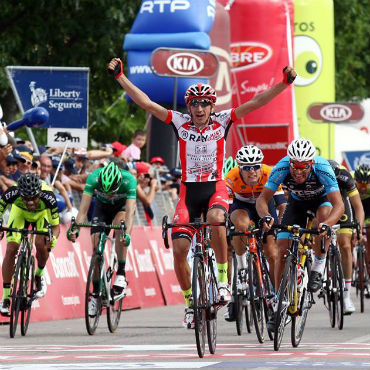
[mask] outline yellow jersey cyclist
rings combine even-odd
[[[361,200],[365,214],[365,219],[364,224],[367,226],[366,231],[366,237],[364,241],[366,248],[366,254],[365,258],[366,260],[366,265],[368,269],[368,273],[370,276],[370,166],[366,164],[360,164],[356,169],[354,173],[354,177],[356,182],[356,185],[359,191]],[[368,282],[366,298],[370,298],[370,285]]]
[[[43,182],[40,179],[36,174],[30,173],[25,173],[20,176],[17,184],[7,189],[0,198],[0,218],[9,206],[11,207],[7,226],[21,229],[26,228],[30,225],[35,225],[37,231],[46,231],[49,224],[51,225],[53,236],[52,242],[46,237],[42,235],[36,235],[35,239],[37,267],[35,274],[35,296],[40,299],[46,294],[47,288],[46,282],[44,276],[44,269],[48,259],[50,250],[56,245],[57,238],[60,232],[58,211],[56,198],[51,188]],[[11,280],[14,273],[15,263],[15,259],[20,245],[21,237],[21,233],[13,233],[7,232],[7,247],[2,269],[3,283],[3,289],[2,304],[0,309],[1,315],[8,315],[10,306],[10,290]]]
[[[136,190],[137,182],[134,176],[129,172],[121,168],[113,160],[109,164],[92,172],[88,177],[84,189],[80,205],[79,211],[76,218],[76,223],[84,223],[91,204],[93,195],[96,195],[96,199],[92,217],[93,222],[103,222],[107,224],[120,224],[121,220],[124,220],[126,225],[126,240],[120,240],[120,230],[115,231],[115,245],[118,262],[118,268],[115,282],[113,286],[114,294],[118,295],[123,294],[127,284],[125,276],[125,269],[127,253],[127,248],[130,244],[130,235],[132,231],[136,201]],[[92,226],[91,231],[94,252],[95,251],[99,240],[99,231]],[[89,315],[96,315],[97,304],[96,299],[92,299],[89,303]],[[67,238],[74,242],[78,236],[79,230],[69,230],[67,232]]]
[[[342,197],[343,202],[345,207],[345,211],[338,222],[340,224],[353,222],[356,218],[358,220],[362,228],[364,224],[364,211],[359,194],[355,182],[350,173],[345,167],[341,166],[334,160],[328,160],[335,174]],[[351,299],[350,294],[352,278],[352,258],[351,241],[353,233],[353,230],[348,228],[342,228],[337,231],[337,240],[341,254],[341,259],[345,283],[344,300],[344,314],[348,315],[353,313],[355,311],[355,307]],[[363,237],[361,241],[363,243]]]

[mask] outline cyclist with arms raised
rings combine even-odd
[[[53,236],[53,240],[50,241],[46,236],[40,235],[36,235],[35,239],[37,268],[35,274],[35,281],[36,285],[35,294],[36,298],[41,298],[46,294],[47,288],[46,282],[44,276],[44,268],[49,257],[49,252],[55,245],[60,232],[59,221],[59,217],[56,198],[51,188],[43,182],[40,179],[36,174],[26,173],[21,175],[16,185],[8,188],[1,197],[0,202],[0,218],[9,206],[11,206],[8,222],[7,223],[8,227],[21,229],[26,228],[31,224],[36,226],[36,230],[41,231],[48,231],[47,226],[51,225]],[[10,290],[11,280],[14,273],[15,264],[15,260],[21,241],[21,233],[8,233],[7,234],[7,247],[2,269],[3,283],[3,301],[0,310],[1,314],[8,315],[10,306]]]
[[[328,161],[332,167],[336,177],[345,207],[345,211],[337,224],[349,223],[354,221],[354,215],[352,209],[354,210],[356,219],[358,220],[362,229],[364,222],[364,211],[359,193],[354,180],[349,172],[345,167],[341,166],[334,160],[328,160]],[[341,254],[341,259],[345,283],[344,300],[344,314],[348,315],[353,313],[355,311],[355,307],[351,299],[350,294],[352,278],[352,257],[351,242],[352,236],[356,236],[351,228],[342,228],[337,231],[337,240]],[[365,241],[362,236],[360,242]]]
[[[292,141],[288,147],[287,155],[276,164],[271,173],[269,179],[256,203],[258,215],[263,218],[265,227],[269,229],[274,221],[273,217],[267,224],[265,217],[271,216],[267,205],[280,184],[285,184],[289,192],[288,202],[282,220],[282,224],[289,225],[297,224],[302,227],[306,227],[306,211],[310,210],[315,213],[322,231],[322,236],[327,236],[330,232],[329,227],[337,223],[344,212],[344,207],[335,175],[328,161],[322,157],[315,155],[316,149],[310,140],[299,138]],[[330,240],[326,237],[325,246],[325,252],[321,254],[321,245],[317,237],[314,248],[315,254],[307,289],[315,293],[322,287],[322,275],[325,267],[326,255]],[[290,232],[279,232],[277,238],[277,243],[279,251],[279,258],[275,270],[276,290],[280,283],[284,268],[285,260],[289,246]],[[275,324],[270,321],[268,326],[272,329]]]
[[[228,197],[222,171],[224,161],[226,136],[232,122],[267,103],[286,89],[289,84],[293,82],[296,75],[295,71],[290,67],[285,67],[283,75],[283,81],[260,94],[235,109],[226,110],[216,114],[214,110],[216,101],[216,92],[210,85],[199,83],[190,86],[186,92],[185,98],[188,114],[184,114],[176,111],[169,110],[152,101],[146,94],[128,80],[123,73],[122,62],[119,58],[113,58],[109,64],[108,68],[114,75],[118,82],[135,103],[160,120],[172,126],[179,141],[180,155],[182,170],[182,180],[178,202],[173,221],[177,223],[185,223],[201,217],[202,213],[207,214],[207,223],[223,222],[228,208]],[[175,272],[186,301],[185,317],[183,323],[186,328],[194,328],[193,311],[191,304],[191,289],[190,268],[187,261],[187,257],[193,235],[189,228],[173,228],[172,234]],[[218,293],[220,302],[226,302],[230,300],[230,293],[227,276],[227,245],[225,229],[220,227],[213,227],[211,245],[215,251],[218,268]]]
[[[78,214],[76,218],[76,223],[83,223],[85,220],[90,207],[93,195],[96,195],[96,200],[92,217],[93,222],[103,222],[107,224],[120,224],[121,220],[124,220],[126,225],[126,240],[120,240],[120,232],[118,229],[115,233],[116,240],[115,244],[118,262],[118,268],[116,278],[113,287],[114,294],[123,294],[127,284],[125,276],[125,269],[127,252],[127,248],[130,243],[130,234],[132,230],[134,215],[136,204],[136,190],[137,182],[133,175],[129,172],[123,169],[119,168],[117,164],[112,161],[104,167],[96,169],[88,176],[82,197]],[[99,242],[99,231],[92,226],[91,230],[93,246],[94,252]],[[94,316],[97,308],[96,299],[92,298],[89,302],[89,315]],[[78,236],[78,230],[69,230],[67,232],[67,238],[74,242]]]

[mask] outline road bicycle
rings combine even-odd
[[[116,230],[120,230],[120,240],[124,240],[126,228],[123,219],[119,225],[107,225],[103,222],[96,222],[94,219],[92,223],[76,223],[74,216],[71,221],[71,232],[80,227],[84,227],[89,228],[93,227],[99,234],[99,239],[97,247],[91,259],[88,274],[85,295],[85,322],[87,331],[89,335],[93,335],[96,331],[103,308],[106,309],[108,329],[111,333],[115,332],[119,324],[124,296],[124,292],[115,296],[113,289],[114,280],[115,280],[118,263],[114,242],[113,241],[108,261],[106,260],[104,251],[105,251],[106,242],[109,238],[109,233],[111,229]],[[93,315],[89,310],[89,306],[92,299],[96,299],[96,311]]]
[[[48,231],[40,231],[33,229],[21,229],[2,226],[2,221],[0,221],[0,230],[6,232],[17,233],[21,233],[21,241],[16,260],[15,269],[11,285],[11,293],[10,322],[10,337],[14,338],[16,332],[19,319],[19,313],[21,313],[20,321],[21,327],[21,335],[25,336],[28,330],[31,314],[32,302],[37,299],[35,295],[34,283],[35,265],[35,258],[32,252],[33,246],[33,235],[44,235],[51,241],[53,237],[50,224],[48,227]]]
[[[314,302],[313,294],[307,290],[308,278],[311,272],[312,257],[311,254],[311,235],[317,235],[321,232],[315,228],[311,228],[314,215],[310,213],[308,216],[307,228],[303,228],[298,225],[273,225],[274,228],[292,233],[292,237],[289,250],[287,254],[283,276],[280,284],[277,311],[275,315],[274,346],[274,350],[278,352],[282,340],[285,328],[291,320],[291,342],[293,347],[297,347],[301,341],[304,330],[308,312]],[[324,240],[322,237],[322,249],[324,246]]]
[[[217,297],[218,293],[217,281],[215,271],[215,267],[214,252],[210,245],[211,235],[211,227],[218,226],[227,226],[227,222],[210,223],[202,222],[200,218],[194,219],[194,222],[184,223],[168,223],[168,216],[164,216],[162,220],[162,235],[166,249],[169,248],[168,235],[168,229],[175,227],[186,227],[194,231],[195,235],[195,244],[192,250],[193,255],[192,280],[192,301],[191,306],[194,310],[195,330],[195,334],[198,356],[203,359],[205,351],[206,337],[208,343],[208,347],[211,354],[215,354],[217,338],[217,311],[224,306],[224,302],[219,302]]]
[[[358,241],[354,249],[353,254],[355,260],[354,269],[354,285],[356,289],[356,296],[360,296],[360,310],[362,314],[364,311],[365,301],[365,297],[370,298],[369,284],[370,282],[366,260],[366,248],[364,243],[358,243]],[[356,230],[357,234],[357,240],[359,240],[361,235],[361,231],[358,225]],[[363,228],[365,229],[370,227],[369,224]]]
[[[261,241],[262,239],[261,232],[259,229],[239,231],[232,230],[228,233],[231,238],[235,236],[246,236],[247,261],[246,278],[248,287],[247,298],[250,304],[250,309],[252,316],[257,337],[260,343],[264,343],[264,336],[265,324],[268,321],[269,313],[272,309],[270,306],[270,302],[275,296],[273,285],[269,272],[266,258],[263,253]],[[243,293],[238,295],[241,298],[238,303],[242,308],[244,303],[240,304],[246,294]],[[268,334],[271,340],[273,339],[273,333],[268,330]]]
[[[323,285],[318,296],[320,298],[324,298],[324,303],[329,313],[330,324],[333,329],[336,325],[339,330],[343,330],[344,318],[344,292],[345,288],[344,283],[344,277],[339,246],[338,246],[336,233],[341,228],[355,228],[357,224],[351,223],[344,224],[339,224],[331,226],[331,240],[327,254],[325,270],[324,269]]]

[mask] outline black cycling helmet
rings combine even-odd
[[[363,184],[370,183],[370,166],[366,164],[360,164],[356,169],[354,173],[355,180],[360,183],[365,183]]]
[[[25,173],[20,176],[18,180],[18,184],[19,192],[21,196],[27,198],[31,198],[35,197],[40,194],[41,190],[41,181],[39,177],[35,174],[33,173]]]
[[[340,166],[336,161],[329,159],[328,161],[330,164],[334,172],[336,177],[338,177],[340,170]]]

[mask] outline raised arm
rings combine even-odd
[[[118,82],[121,86],[136,104],[142,108],[162,121],[166,121],[168,113],[167,109],[154,102],[141,90],[130,81],[123,73],[123,68],[122,61],[118,58],[113,58],[110,62],[108,66],[108,70],[112,73]]]
[[[235,109],[235,114],[238,119],[242,118],[244,116],[250,112],[266,104],[282,92],[291,84],[292,84],[297,75],[295,71],[292,67],[288,66],[283,69],[283,80],[277,84],[261,93],[256,95],[254,98],[246,102]]]

